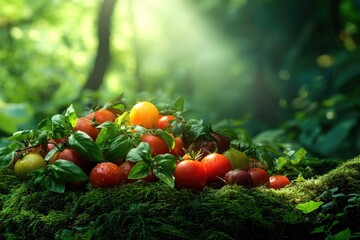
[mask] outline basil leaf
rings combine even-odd
[[[40,184],[46,188],[48,190],[57,193],[64,193],[65,191],[65,183],[62,181],[60,181],[51,177],[52,176],[47,176],[42,180],[41,180]]]
[[[69,136],[68,141],[69,145],[75,149],[79,154],[90,160],[95,162],[99,162],[103,161],[103,157],[102,153],[100,149],[92,139],[92,138],[85,133],[81,131],[75,131]]]
[[[83,181],[88,179],[88,177],[86,173],[78,166],[74,163],[70,161],[61,159],[57,159],[54,164],[49,165],[50,169],[51,167],[55,178],[56,179],[65,182],[78,182]]]
[[[58,132],[64,132],[70,129],[71,127],[71,126],[68,120],[64,115],[60,114],[55,114],[57,115],[52,116],[51,120],[52,126],[52,130]]]
[[[167,170],[171,172],[176,169],[176,159],[173,155],[169,154],[159,154],[161,155],[157,155],[154,157],[154,161],[158,164],[157,165],[162,167],[162,168]]]
[[[173,149],[175,145],[175,141],[174,141],[173,137],[164,131],[160,129],[157,129],[156,134],[156,135],[160,135],[160,137],[164,140],[167,145],[169,149]]]
[[[140,154],[139,153],[137,148],[132,148],[132,150],[131,148],[126,156],[126,160],[129,161],[134,162],[138,162],[143,160]]]
[[[51,166],[53,165],[49,165],[45,168],[43,168],[32,171],[30,174],[35,185],[37,185],[41,186],[50,191],[58,193],[64,193],[65,191],[65,182],[55,178],[54,175],[54,170]]]
[[[96,143],[99,147],[99,148],[103,150],[107,148],[108,143],[112,141],[112,139],[116,137],[120,134],[119,125],[112,122],[106,122],[97,127],[101,129],[99,134],[96,139]]]
[[[24,141],[33,139],[35,136],[35,131],[31,130],[22,130],[24,131],[20,131],[13,133],[13,135],[7,138],[8,140],[13,141]]]
[[[77,123],[77,119],[78,119],[74,108],[72,104],[66,109],[65,115],[67,118],[67,120],[73,128],[75,127]]]
[[[150,164],[144,161],[140,161],[136,163],[131,170],[128,176],[128,179],[138,179],[143,178],[147,176],[150,169]]]
[[[41,130],[49,132],[52,130],[52,124],[50,120],[51,119],[46,119],[42,120],[38,125],[37,127],[40,131]]]
[[[154,168],[153,171],[154,175],[160,179],[160,181],[164,182],[164,183],[173,188],[174,188],[174,179],[175,179],[171,172],[164,168],[158,167],[159,168]]]
[[[177,111],[182,112],[184,109],[184,98],[183,96],[179,96],[175,101],[173,105],[173,108]]]
[[[126,156],[126,160],[128,160],[134,162],[138,162],[143,160],[148,162],[151,161],[152,157],[151,156],[151,151],[150,146],[148,143],[144,142],[140,142],[140,144],[135,148],[130,149],[130,150]]]
[[[120,135],[114,139],[113,140],[110,145],[108,150],[107,159],[107,160],[111,161],[115,161],[122,157],[126,156],[129,151],[131,148],[131,142],[129,138],[125,135]]]
[[[13,161],[15,154],[15,150],[20,146],[17,144],[12,144],[5,147],[0,148],[0,169],[5,168],[9,166],[10,166]]]

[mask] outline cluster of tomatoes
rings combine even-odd
[[[47,140],[46,145],[42,144],[17,151],[13,163],[15,175],[22,180],[30,179],[32,170],[44,168],[53,165],[52,172],[56,179],[66,178],[65,161],[73,163],[74,168],[78,167],[87,177],[80,177],[67,181],[76,186],[88,183],[94,188],[111,187],[133,182],[139,180],[150,182],[161,180],[169,185],[194,189],[203,189],[206,185],[215,184],[234,184],[246,187],[257,187],[262,185],[278,189],[291,183],[286,176],[278,175],[269,176],[267,165],[249,156],[232,146],[229,137],[219,132],[198,130],[202,125],[196,122],[195,127],[188,123],[179,115],[161,114],[155,105],[147,101],[143,101],[135,104],[128,112],[113,108],[103,108],[76,119],[69,131],[75,136],[65,137]],[[84,153],[90,152],[102,142],[101,153],[104,159],[100,157],[100,161],[90,161]],[[86,141],[80,144],[82,138],[76,138],[74,133],[81,133]],[[122,136],[108,137],[111,131],[116,133],[121,132]],[[93,144],[89,143],[88,139],[92,140]],[[116,130],[114,126],[123,130]],[[20,154],[22,159],[16,158]],[[106,159],[107,155],[111,160]],[[76,170],[74,174],[80,172]]]

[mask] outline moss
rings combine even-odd
[[[109,189],[85,191],[68,191],[63,194],[58,194],[34,188],[30,183],[20,183],[10,173],[1,173],[0,194],[0,239],[22,239],[26,238],[43,239],[53,238],[60,239],[194,239],[307,239],[312,237],[310,233],[314,228],[329,220],[318,212],[306,215],[296,210],[295,204],[317,199],[324,191],[332,187],[339,187],[342,193],[352,193],[359,192],[359,176],[360,158],[349,161],[319,178],[299,182],[280,190],[274,190],[263,187],[252,189],[248,189],[237,186],[225,186],[220,188],[208,187],[201,191],[194,191],[186,189],[173,189],[161,183],[148,183],[138,182]]]
[[[324,184],[326,184],[328,188],[338,187],[344,193],[349,194],[347,193],[352,193],[359,192],[360,180],[360,157],[356,158],[348,161],[331,171],[321,177],[320,180],[324,182]]]

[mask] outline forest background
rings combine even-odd
[[[313,157],[344,160],[360,154],[360,31],[360,0],[327,0],[323,1],[235,0],[96,0],[92,1],[70,0],[3,0],[0,12],[0,147],[7,144],[6,138],[16,131],[35,127],[39,121],[62,111],[72,103],[79,115],[124,92],[130,105],[139,100],[151,99],[155,104],[172,103],[179,96],[184,96],[189,118],[203,119],[216,127],[223,126],[230,127],[239,131],[245,130],[253,140],[274,145],[304,147]]]

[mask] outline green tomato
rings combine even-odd
[[[248,156],[244,153],[234,148],[231,148],[229,149],[223,153],[230,161],[233,169],[247,170],[249,167],[249,160]]]
[[[46,164],[46,160],[43,157],[36,153],[29,153],[15,163],[14,168],[14,173],[16,177],[20,180],[26,180],[30,178],[29,173],[33,171],[34,170],[45,167],[47,163]]]

